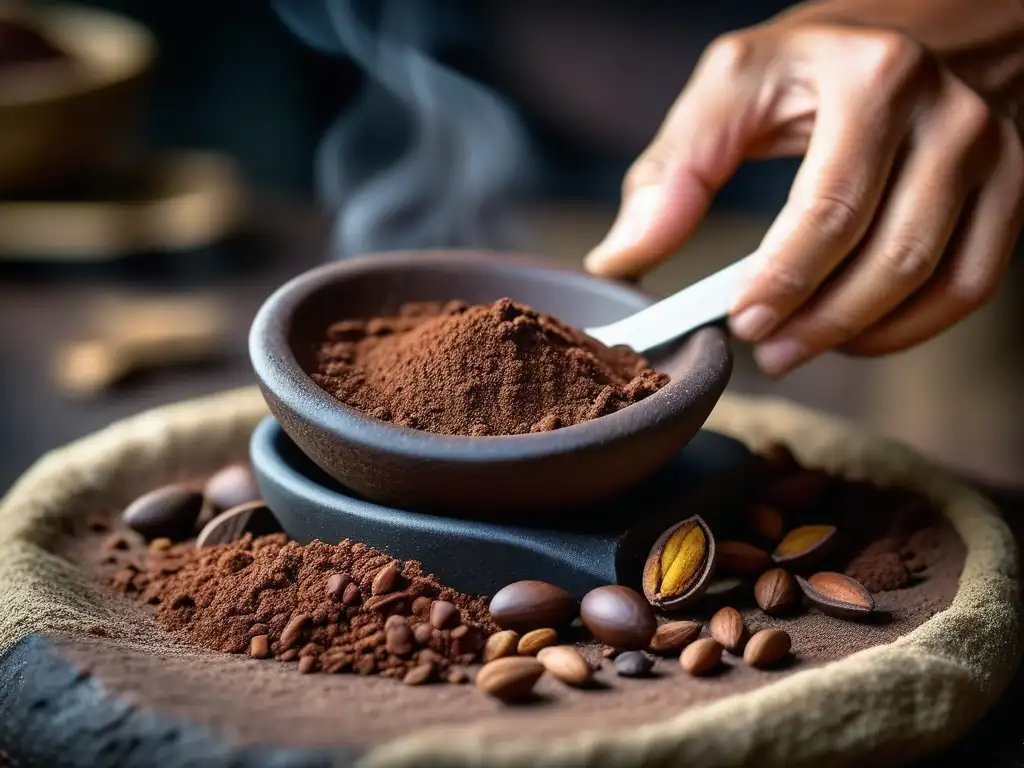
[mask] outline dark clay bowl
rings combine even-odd
[[[283,285],[262,305],[252,325],[249,342],[252,363],[267,404],[291,440],[321,468],[353,492],[369,500],[403,509],[501,517],[502,512],[569,511],[625,490],[657,470],[698,432],[726,386],[733,365],[727,334],[721,327],[708,326],[648,357],[657,368],[671,375],[670,383],[649,398],[610,415],[550,432],[525,435],[476,437],[444,436],[381,422],[343,404],[320,388],[306,372],[315,369],[314,346],[330,323],[343,318],[387,314],[406,301],[460,299],[473,303],[486,303],[506,296],[582,328],[611,322],[647,306],[654,299],[639,290],[572,271],[554,269],[528,257],[496,253],[423,251],[372,255],[315,268]]]

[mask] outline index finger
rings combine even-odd
[[[902,106],[888,93],[861,78],[851,78],[848,72],[825,70],[814,86],[819,90],[819,107],[811,140],[787,201],[759,247],[756,272],[748,277],[748,287],[732,308],[731,328],[738,337],[753,341],[762,340],[807,301],[864,236],[881,202],[899,150],[910,127]],[[847,58],[829,51],[829,56],[848,68]],[[811,55],[812,62],[823,61],[822,55]],[[814,44],[821,45],[828,41],[819,39]]]

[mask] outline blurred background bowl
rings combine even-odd
[[[135,139],[143,98],[144,82],[156,54],[156,41],[142,25],[114,13],[71,5],[29,4],[0,7],[0,21],[25,25],[28,30],[35,30],[66,55],[66,59],[10,66],[0,75],[0,196],[18,195],[71,187],[116,165]]]

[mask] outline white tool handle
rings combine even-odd
[[[703,326],[726,317],[730,306],[738,296],[743,276],[755,257],[751,254],[686,288],[632,315],[609,325],[584,330],[586,333],[608,346],[627,345],[641,354],[662,344],[685,335]]]

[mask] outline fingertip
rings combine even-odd
[[[811,352],[802,340],[790,337],[782,337],[763,342],[756,346],[753,353],[758,366],[767,376],[778,377],[790,372],[810,358]]]
[[[635,248],[613,251],[608,251],[599,246],[584,258],[584,267],[586,271],[596,276],[609,279],[631,281],[639,279],[665,259],[667,255],[660,252],[653,252]]]
[[[615,270],[618,262],[629,261],[630,252],[643,244],[656,220],[662,204],[661,190],[656,185],[636,189],[624,199],[617,216],[610,229],[600,244],[592,250],[585,260],[588,269],[595,272]]]
[[[744,341],[757,342],[767,337],[780,321],[780,314],[768,305],[760,304],[747,307],[729,318],[729,327],[734,336]]]
[[[604,248],[602,243],[593,249],[584,259],[584,266],[585,270],[595,275],[603,277],[613,277],[611,266],[614,262],[614,259],[610,259]]]
[[[592,273],[607,277],[622,278],[635,277],[643,274],[659,264],[684,245],[706,212],[710,201],[710,194],[706,186],[691,174],[681,171],[669,173],[657,183],[650,183],[632,190],[623,200],[619,213],[605,238],[584,259],[585,268]]]

